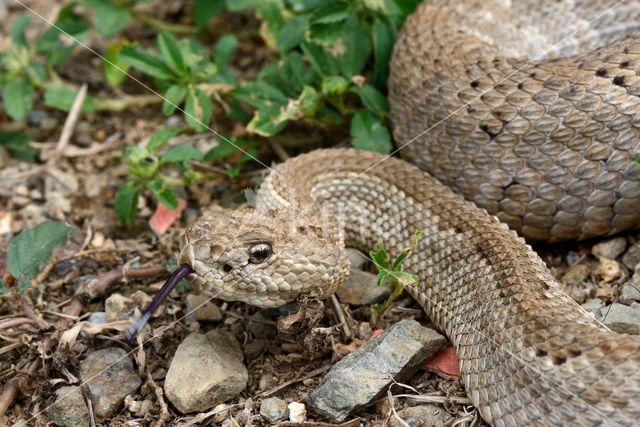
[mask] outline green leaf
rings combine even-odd
[[[305,39],[305,33],[308,23],[308,15],[298,15],[286,22],[277,37],[276,41],[278,49],[282,54],[297,46]]]
[[[212,162],[225,159],[236,153],[238,151],[238,147],[242,148],[246,145],[246,141],[235,137],[232,141],[233,143],[223,139],[218,140],[218,145],[206,153],[204,160]]]
[[[28,145],[31,139],[28,135],[18,131],[4,132],[0,131],[0,145],[4,146],[11,156],[30,163],[35,162],[37,157],[37,150]]]
[[[110,86],[115,87],[119,86],[123,81],[129,68],[128,64],[124,63],[119,57],[123,44],[119,41],[113,43],[107,47],[105,54],[105,59],[103,62],[103,71],[106,81]]]
[[[330,76],[323,79],[321,85],[323,95],[340,95],[346,92],[350,84],[350,82],[341,76]]]
[[[64,111],[69,111],[74,101],[79,89],[72,88],[63,84],[59,84],[48,88],[44,94],[44,101],[47,106]],[[82,105],[81,112],[87,113],[96,111],[96,107],[92,97],[87,95]]]
[[[128,22],[130,18],[130,11],[128,7],[124,6],[120,6],[114,2],[107,0],[84,0],[84,3],[88,4],[94,8],[94,20],[96,28],[101,35],[107,37],[118,33]]]
[[[241,11],[251,8],[256,8],[261,2],[266,0],[226,0],[226,6],[229,10],[234,12]]]
[[[5,294],[9,293],[9,288],[10,290],[8,283],[7,283],[2,279],[0,277],[0,295],[7,295]]]
[[[213,106],[211,101],[207,95],[198,88],[192,88],[188,93],[186,99],[184,112],[185,118],[189,126],[198,132],[205,132],[208,128],[209,123],[211,119]]]
[[[337,74],[337,68],[335,62],[327,52],[322,47],[310,42],[304,41],[300,45],[307,59],[311,64],[313,68],[320,76],[324,77]]]
[[[192,160],[204,160],[204,154],[196,148],[191,144],[180,144],[170,148],[165,154],[161,156],[163,162],[175,163],[187,161]]]
[[[122,61],[151,76],[163,80],[170,80],[174,78],[173,74],[161,60],[151,55],[140,49],[134,47],[130,45],[127,45],[122,48],[120,55]]]
[[[359,149],[363,149],[387,154],[392,150],[392,141],[388,130],[373,114],[366,110],[362,109],[352,116],[350,133],[352,138],[352,146]]]
[[[40,270],[49,260],[54,249],[66,245],[68,237],[75,231],[73,227],[70,227],[63,222],[57,221],[45,221],[36,227],[22,232],[10,241],[7,250],[7,266],[10,273],[17,279],[18,287],[18,291],[24,290],[38,274]]]
[[[372,26],[371,33],[373,43],[374,57],[374,81],[376,86],[380,88],[386,88],[387,82],[389,75],[389,65],[395,37],[395,32],[387,19],[378,17],[374,21]]]
[[[229,62],[235,54],[240,44],[234,34],[228,34],[219,38],[214,48],[215,52],[214,58],[215,62],[219,67]]]
[[[367,109],[375,114],[381,119],[385,117],[389,112],[389,106],[386,97],[374,87],[366,83],[362,88],[358,88],[356,91],[364,105]]]
[[[34,91],[31,83],[25,76],[17,75],[9,82],[3,86],[3,106],[8,115],[14,120],[20,122],[24,120],[31,109],[33,104]]]
[[[193,20],[196,25],[199,29],[204,29],[207,25],[210,20],[217,15],[224,9],[225,5],[225,0],[196,0],[194,5],[193,12]]]
[[[55,27],[51,27],[40,36],[36,43],[36,48],[37,52],[46,56],[48,65],[54,67],[66,61],[76,46],[78,42],[82,42],[90,36],[91,31],[88,23],[82,18],[76,14],[74,10],[76,4],[72,2],[68,2],[59,12],[55,22]]]
[[[26,30],[30,22],[30,16],[26,14],[19,14],[14,20],[11,26],[10,31],[10,38],[14,45],[23,47],[27,47],[28,43],[26,37]]]
[[[129,228],[135,220],[137,211],[137,205],[139,190],[139,186],[132,182],[127,182],[118,188],[115,198],[115,208],[118,221],[122,224],[126,224]]]
[[[167,32],[160,32],[157,37],[157,46],[161,56],[166,64],[167,64],[178,74],[184,74],[186,70],[185,64],[176,38],[171,34]]]
[[[176,109],[183,101],[187,93],[187,88],[183,86],[175,85],[171,85],[164,95],[164,100],[162,108],[163,113],[167,116],[171,115]]]
[[[343,21],[349,17],[348,7],[348,3],[343,1],[328,1],[316,9],[312,15],[310,23],[315,24],[321,24],[334,23]]]
[[[368,61],[371,50],[371,45],[367,31],[361,26],[355,18],[351,17],[342,26],[340,34],[333,47],[334,57],[338,63],[341,71],[345,77],[350,78],[360,73]]]
[[[178,206],[178,198],[176,194],[173,190],[169,188],[164,186],[164,182],[159,179],[151,182],[147,183],[147,188],[152,191],[157,200],[162,204],[171,210],[175,210]]]
[[[180,133],[182,129],[174,128],[161,128],[163,129],[156,130],[151,137],[147,145],[147,149],[151,151],[155,151],[159,148],[163,146],[172,138]]]

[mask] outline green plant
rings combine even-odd
[[[203,45],[192,39],[184,39],[178,42],[174,36],[167,32],[160,32],[157,37],[156,44],[158,52],[157,56],[151,54],[130,44],[122,46],[119,57],[121,61],[153,77],[157,86],[163,91],[165,99],[162,110],[165,115],[171,115],[178,106],[184,103],[184,116],[190,127],[199,132],[206,132],[211,119],[213,108],[211,97],[231,90],[236,82],[234,74],[228,64],[239,44],[233,35],[222,36],[215,45],[215,56],[211,58],[209,52]]]
[[[20,15],[14,21],[10,30],[11,45],[9,51],[0,53],[0,89],[2,93],[3,107],[6,113],[14,120],[19,122],[24,120],[32,108],[37,89],[45,90],[45,103],[50,106],[56,106],[49,103],[58,101],[56,95],[51,91],[62,83],[54,69],[69,58],[76,44],[60,37],[61,33],[56,28],[51,28],[45,32],[33,43],[29,43],[26,34],[26,30],[30,22],[29,15]],[[73,12],[72,6],[66,6],[60,11],[55,25],[79,40],[84,40],[88,34],[88,25],[77,17]]]
[[[377,279],[377,285],[390,284],[394,287],[392,293],[384,303],[374,306],[374,312],[378,315],[384,313],[401,294],[406,286],[413,286],[419,282],[418,276],[403,270],[403,263],[407,258],[416,248],[419,240],[422,235],[421,231],[417,231],[414,236],[410,247],[401,251],[391,263],[388,253],[381,242],[379,243],[378,250],[369,252],[371,259],[378,270]]]
[[[203,176],[191,167],[189,162],[193,160],[204,160],[211,161],[224,159],[236,153],[239,146],[246,150],[252,150],[245,140],[235,139],[231,141],[224,139],[215,148],[204,154],[193,145],[188,143],[179,144],[163,150],[171,138],[184,131],[176,128],[166,128],[155,131],[145,146],[135,146],[126,148],[124,154],[128,167],[129,180],[119,187],[115,199],[115,207],[118,220],[129,227],[133,225],[137,212],[137,202],[139,193],[144,189],[149,190],[156,200],[171,210],[175,210],[178,206],[178,197],[175,191],[177,187],[187,186],[200,180]],[[231,177],[238,175],[240,165],[246,161],[253,158],[257,153],[247,153],[238,160],[235,166],[227,170],[227,174]],[[177,178],[166,173],[168,168],[177,169],[182,177]]]
[[[75,232],[74,228],[58,221],[46,221],[32,229],[24,230],[9,242],[7,253],[7,265],[10,275],[6,281],[0,277],[0,295],[8,293],[11,287],[9,283],[13,284],[18,292],[23,292],[30,284],[50,258],[54,249],[66,245],[68,237]]]
[[[389,72],[389,61],[395,35],[406,17],[419,2],[412,0],[353,1],[345,0],[267,0],[263,1],[245,1],[233,6],[230,1],[227,6],[236,9],[254,7],[258,15],[266,24],[262,33],[267,44],[276,51],[276,60],[262,69],[255,82],[244,83],[233,94],[256,109],[248,125],[249,131],[265,137],[273,136],[283,130],[290,120],[303,120],[322,127],[337,126],[349,121],[353,147],[388,153],[392,147],[390,134],[387,127],[388,106],[384,93]]]

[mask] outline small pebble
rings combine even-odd
[[[90,424],[87,406],[84,398],[79,388],[75,386],[66,386],[60,388],[55,391],[55,403],[46,409],[47,415],[51,422],[58,426],[73,427],[84,427]]]
[[[614,260],[624,253],[627,243],[626,237],[618,236],[595,244],[592,248],[592,254],[596,256],[605,258],[610,260]]]
[[[561,283],[568,286],[578,286],[584,283],[589,277],[591,272],[591,268],[587,265],[583,264],[575,264],[563,275],[561,279]]]
[[[447,412],[443,407],[433,404],[423,404],[403,409],[397,412],[397,415],[403,422],[393,415],[389,418],[389,427],[403,427],[407,425],[412,426],[440,426],[449,425],[453,421],[454,417]]]
[[[89,316],[88,321],[92,324],[96,325],[105,324],[109,322],[109,321],[105,312],[99,311],[98,312],[94,312]]]
[[[637,242],[630,247],[622,257],[622,261],[629,270],[634,271],[636,267],[640,262],[640,242]]]
[[[93,410],[98,419],[102,419],[113,415],[123,402],[124,398],[128,395],[135,392],[141,385],[141,381],[134,370],[132,362],[127,353],[123,348],[110,347],[90,353],[80,364],[80,377],[87,386],[92,397]]]
[[[383,393],[395,381],[401,382],[412,375],[428,359],[447,343],[446,338],[433,330],[422,326],[414,320],[402,320],[392,326],[381,335],[368,341],[361,347],[353,351],[333,366],[326,375],[322,383],[311,392],[307,401],[312,410],[334,422],[342,422],[352,413],[369,405]]]
[[[174,355],[165,379],[165,391],[168,398],[180,412],[185,413],[200,411],[205,411],[239,395],[246,388],[248,379],[248,372],[243,362],[243,355],[238,342],[234,335],[227,331],[216,329],[205,334],[195,333],[190,334],[178,347]]]
[[[105,300],[105,310],[108,321],[111,322],[119,320],[127,320],[130,316],[136,307],[135,301],[118,293],[114,293]]]
[[[361,253],[362,252],[352,248],[346,248],[346,254],[351,264],[351,268],[355,269],[359,269],[361,270],[370,262],[368,258]]]
[[[371,305],[385,299],[392,292],[393,287],[388,284],[378,286],[376,282],[378,277],[375,274],[356,269],[351,269],[347,281],[337,289],[336,294],[341,302],[356,305]]]
[[[219,307],[209,300],[210,298],[202,294],[189,294],[186,298],[188,312],[194,312],[196,320],[203,322],[217,322],[221,321],[223,317]]]
[[[289,421],[296,423],[302,423],[306,421],[306,406],[302,403],[296,402],[292,402],[288,404],[289,416]]]
[[[640,285],[633,282],[628,282],[623,286],[622,291],[622,295],[621,295],[624,300],[640,301]]]
[[[629,306],[619,303],[614,303],[609,306],[602,309],[601,311],[604,317],[603,321],[608,327],[617,332],[635,335],[640,335],[640,304],[635,303]]]
[[[267,422],[272,423],[288,419],[289,415],[289,409],[287,403],[281,399],[275,397],[265,399],[261,402],[260,409],[260,414]]]

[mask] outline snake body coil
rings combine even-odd
[[[420,276],[420,284],[407,289],[455,345],[467,393],[485,420],[496,426],[554,425],[561,426],[639,425],[640,414],[640,338],[609,332],[566,295],[538,256],[505,222],[530,238],[559,240],[611,233],[639,224],[640,168],[634,164],[640,133],[640,40],[636,34],[596,50],[595,36],[608,42],[621,36],[638,24],[640,4],[628,2],[607,13],[590,28],[549,52],[546,59],[532,61],[525,58],[553,45],[596,16],[594,5],[581,1],[517,2],[497,1],[434,2],[420,7],[403,29],[393,57],[390,97],[396,139],[401,143],[416,139],[401,150],[401,155],[433,173],[435,179],[401,160],[353,150],[320,150],[284,162],[266,179],[258,193],[256,210],[222,211],[205,213],[183,236],[181,261],[193,267],[192,281],[222,298],[268,307],[281,305],[304,294],[328,295],[347,277],[344,243],[368,251],[382,241],[393,257],[410,245],[417,229],[423,233],[414,252],[404,263],[407,270]],[[561,21],[572,9],[585,13],[571,21]],[[578,49],[592,50],[582,56],[575,55]],[[601,12],[614,4],[599,3]],[[450,188],[476,203],[466,201]]]
[[[539,240],[580,239],[614,233],[640,224],[640,168],[633,162],[640,152],[640,36],[636,32],[617,40],[640,26],[640,2],[562,0],[554,1],[467,0],[426,2],[409,18],[396,44],[392,60],[389,96],[396,140],[400,145],[412,141],[399,151],[402,157],[417,164],[443,183],[490,212],[528,238]]]

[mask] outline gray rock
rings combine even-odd
[[[640,263],[640,241],[629,247],[629,248],[622,258],[622,261],[629,270],[634,271],[636,266]]]
[[[58,426],[71,427],[84,427],[90,425],[88,410],[83,396],[79,387],[73,386],[62,387],[55,391],[55,401],[46,411],[47,415],[52,422]]]
[[[141,381],[134,370],[132,362],[126,351],[120,348],[111,347],[93,352],[80,363],[80,377],[89,389],[93,406],[94,414],[99,418],[105,418],[112,415],[122,403],[126,396],[136,391],[141,386]]]
[[[289,415],[289,409],[287,403],[281,399],[275,397],[265,399],[261,402],[260,409],[260,414],[266,421],[270,423],[274,423],[288,419]]]
[[[635,303],[630,306],[618,303],[613,303],[608,307],[601,309],[602,312],[605,317],[604,322],[608,327],[617,332],[636,335],[640,334],[640,304]]]
[[[626,248],[627,242],[625,237],[619,236],[595,244],[592,248],[592,254],[596,256],[614,260],[624,252]]]
[[[135,309],[136,305],[132,299],[117,293],[114,293],[105,300],[105,310],[107,318],[110,322],[121,320],[127,320]]]
[[[221,321],[223,317],[219,307],[210,301],[210,298],[202,294],[189,294],[186,298],[188,312],[194,311],[196,320],[203,322],[217,322]]]
[[[414,320],[404,320],[395,324],[379,337],[369,340],[365,345],[354,351],[332,367],[322,383],[309,395],[308,403],[311,409],[334,422],[341,422],[350,414],[372,403],[382,395],[393,381],[402,381],[411,376],[423,362],[432,356],[447,343],[447,339],[435,331],[424,327]]]
[[[440,406],[433,404],[424,404],[406,408],[402,410],[398,411],[398,416],[407,424],[404,424],[392,415],[389,419],[389,427],[403,427],[407,425],[410,427],[437,427],[446,425],[455,418]]]
[[[633,282],[628,282],[623,286],[622,291],[622,295],[621,295],[624,300],[640,301],[640,285]]]
[[[92,312],[88,319],[89,322],[96,325],[108,323],[108,319],[106,313],[101,311],[96,311],[98,312]]]
[[[183,413],[207,410],[229,399],[236,397],[246,388],[248,379],[248,372],[242,361],[243,355],[237,340],[230,332],[221,330],[212,330],[206,334],[192,333],[180,344],[171,362],[165,381],[165,392],[170,401]]]
[[[355,249],[351,248],[346,248],[346,254],[351,264],[351,269],[363,269],[370,262],[368,258],[359,251]]]
[[[605,305],[603,301],[599,298],[595,298],[588,301],[581,305],[585,310],[589,312],[594,314],[599,321],[602,317],[602,309]]]
[[[370,305],[382,300],[392,292],[393,288],[391,285],[384,285],[378,286],[376,283],[376,275],[368,272],[351,268],[349,275],[348,280],[337,289],[336,293],[341,302],[356,305]]]

